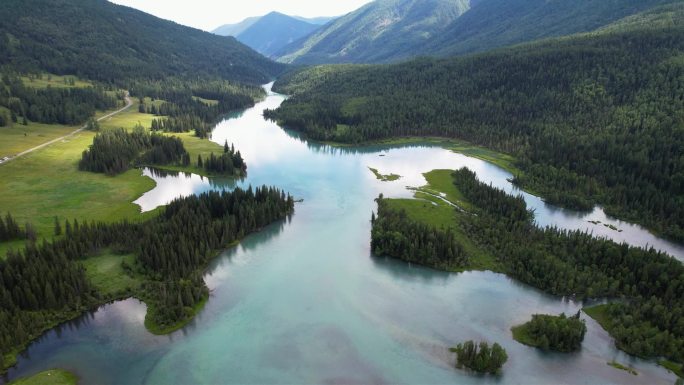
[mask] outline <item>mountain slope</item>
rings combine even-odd
[[[400,136],[442,136],[462,139],[517,156],[521,173],[515,176],[516,182],[541,194],[552,203],[587,209],[598,203],[611,215],[641,223],[661,234],[684,242],[684,159],[681,155],[684,141],[684,5],[680,3],[626,18],[595,32],[525,44],[486,53],[446,59],[423,59],[395,65],[371,66],[350,65],[313,67],[289,74],[276,83],[276,90],[293,95],[277,111],[266,114],[314,139],[352,143]]]
[[[297,16],[291,16],[294,18],[298,20],[317,25],[321,26],[326,24],[338,18],[337,16],[323,17],[317,17],[309,18]]]
[[[444,31],[421,50],[421,54],[446,56],[487,50],[493,48],[546,38],[591,31],[627,16],[641,12],[662,4],[674,2],[671,0],[535,0],[472,0],[470,10],[454,21]]]
[[[102,0],[3,0],[0,17],[0,65],[10,65],[22,71],[47,71],[58,74],[72,74],[91,79],[110,82],[120,82],[124,79],[135,78],[160,79],[169,76],[219,76],[225,79],[255,84],[266,82],[282,71],[282,65],[272,62],[232,38],[222,37],[157,18],[139,11]]]
[[[235,37],[250,27],[255,23],[262,17],[256,16],[254,17],[250,17],[238,23],[230,24],[226,24],[216,28],[211,32],[218,35],[223,36],[231,36]]]
[[[276,54],[280,60],[287,63],[306,64],[366,62],[383,62],[411,56],[413,52],[440,33],[449,24],[468,9],[470,0],[378,0],[364,6],[357,10],[325,25],[322,29],[305,38],[286,47]]]
[[[266,56],[270,56],[281,49],[285,46],[307,35],[320,28],[320,26],[303,21],[297,19],[277,12],[271,12],[261,18],[245,30],[235,36],[238,40]]]

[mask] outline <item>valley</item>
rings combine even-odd
[[[0,188],[0,384],[16,384],[455,383],[682,384],[684,371],[684,156],[684,4],[677,0],[617,0],[603,3],[529,0],[365,0],[341,14],[284,3],[259,13],[237,4],[208,5],[193,28],[136,10],[144,1],[8,0],[0,10]],[[221,9],[235,12],[225,19],[245,21],[209,29]]]

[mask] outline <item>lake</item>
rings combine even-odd
[[[271,93],[263,102],[216,125],[212,141],[233,143],[248,163],[248,177],[243,180],[209,179],[187,174],[161,174],[148,169],[142,171],[157,182],[158,186],[135,201],[146,212],[178,197],[210,190],[273,184],[301,200],[293,216],[243,240],[240,245],[222,253],[208,268],[205,278],[212,294],[205,308],[188,327],[167,336],[154,336],[144,329],[145,304],[133,299],[116,302],[51,331],[30,346],[8,377],[15,378],[58,366],[75,372],[84,384],[140,384],[301,383],[544,384],[673,384],[676,377],[653,362],[632,357],[616,349],[611,337],[587,317],[588,332],[580,352],[569,354],[545,353],[513,341],[510,328],[537,313],[577,313],[582,304],[545,294],[502,275],[489,272],[446,273],[370,255],[370,219],[376,196],[411,197],[413,192],[405,188],[425,185],[422,173],[435,169],[471,168],[484,181],[516,194],[521,193],[506,180],[511,175],[494,165],[428,144],[340,148],[308,142],[262,118],[263,109],[277,107],[285,97]],[[523,194],[539,225],[592,231],[596,235],[639,246],[652,246],[684,260],[684,247],[656,237],[639,226],[608,218],[599,207],[591,213],[578,213],[549,206],[535,196]],[[447,349],[469,338],[501,343],[510,357],[500,377],[482,376],[454,368],[455,356]],[[398,181],[384,182],[377,180],[368,167],[403,176]],[[638,377],[606,365],[613,360],[636,368]]]

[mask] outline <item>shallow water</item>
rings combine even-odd
[[[498,273],[482,272],[450,274],[370,255],[370,216],[378,193],[394,197],[410,197],[413,193],[405,187],[425,185],[422,173],[438,168],[456,169],[467,165],[483,180],[519,194],[506,180],[511,175],[491,164],[432,146],[376,147],[341,149],[309,143],[263,119],[260,113],[281,103],[284,97],[271,94],[264,102],[216,126],[213,141],[234,143],[248,163],[248,178],[242,181],[214,180],[184,174],[160,176],[145,170],[159,185],[136,201],[145,212],[176,197],[209,190],[266,184],[281,187],[299,199],[294,216],[244,240],[238,247],[225,251],[209,268],[205,278],[212,292],[210,301],[191,325],[169,336],[153,336],[143,328],[145,305],[135,300],[116,302],[50,333],[34,343],[10,374],[12,378],[60,366],[78,373],[83,383],[120,384],[317,383],[361,383],[642,384],[673,384],[676,377],[653,363],[628,356],[614,348],[613,340],[591,319],[587,319],[588,332],[581,352],[570,354],[543,353],[512,341],[510,327],[528,320],[533,313],[576,313],[581,304],[547,295]],[[587,216],[549,206],[525,193],[526,202],[536,210],[537,223],[572,229],[591,229],[595,234],[637,245],[651,245],[684,259],[682,247],[656,238],[642,228],[607,218],[599,208]],[[452,368],[455,358],[447,349],[466,339],[484,339],[504,345],[510,357],[501,377],[485,377]],[[367,167],[377,168],[381,173],[403,175],[395,182],[379,182]],[[640,373],[638,377],[606,365],[613,360],[633,366]],[[622,232],[591,224],[589,219],[616,225]]]

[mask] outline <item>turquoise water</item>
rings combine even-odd
[[[426,184],[421,174],[436,168],[471,167],[481,179],[512,191],[506,172],[490,164],[439,148],[419,145],[390,148],[337,149],[308,143],[262,118],[261,110],[277,106],[284,97],[271,94],[263,103],[216,126],[213,141],[234,143],[248,162],[248,178],[242,181],[212,180],[192,175],[161,176],[145,170],[159,185],[136,201],[145,212],[178,196],[214,189],[265,184],[280,186],[301,200],[293,217],[245,239],[238,247],[225,251],[209,268],[205,277],[212,294],[206,307],[189,326],[168,336],[153,336],[143,328],[145,305],[136,300],[118,301],[49,333],[31,346],[10,375],[11,379],[55,366],[76,372],[85,384],[144,384],[299,383],[544,384],[674,384],[675,376],[651,362],[631,357],[615,349],[612,339],[591,319],[587,319],[588,333],[580,352],[572,354],[543,353],[512,341],[510,327],[528,320],[533,313],[575,313],[581,304],[548,295],[501,275],[489,272],[445,273],[369,255],[370,217],[378,193],[396,197],[413,195],[406,187]],[[534,196],[524,196],[536,211],[538,224],[591,229],[595,234],[640,245],[652,245],[683,258],[682,248],[654,237],[642,228],[607,218],[599,208],[587,216],[547,206]],[[501,377],[485,377],[452,368],[455,358],[447,349],[466,339],[484,339],[504,345],[510,357]],[[383,174],[395,173],[403,176],[396,182],[379,182],[367,167],[377,168]],[[606,365],[613,360],[632,366],[640,373],[638,377]],[[622,232],[591,224],[589,219],[615,224]]]

